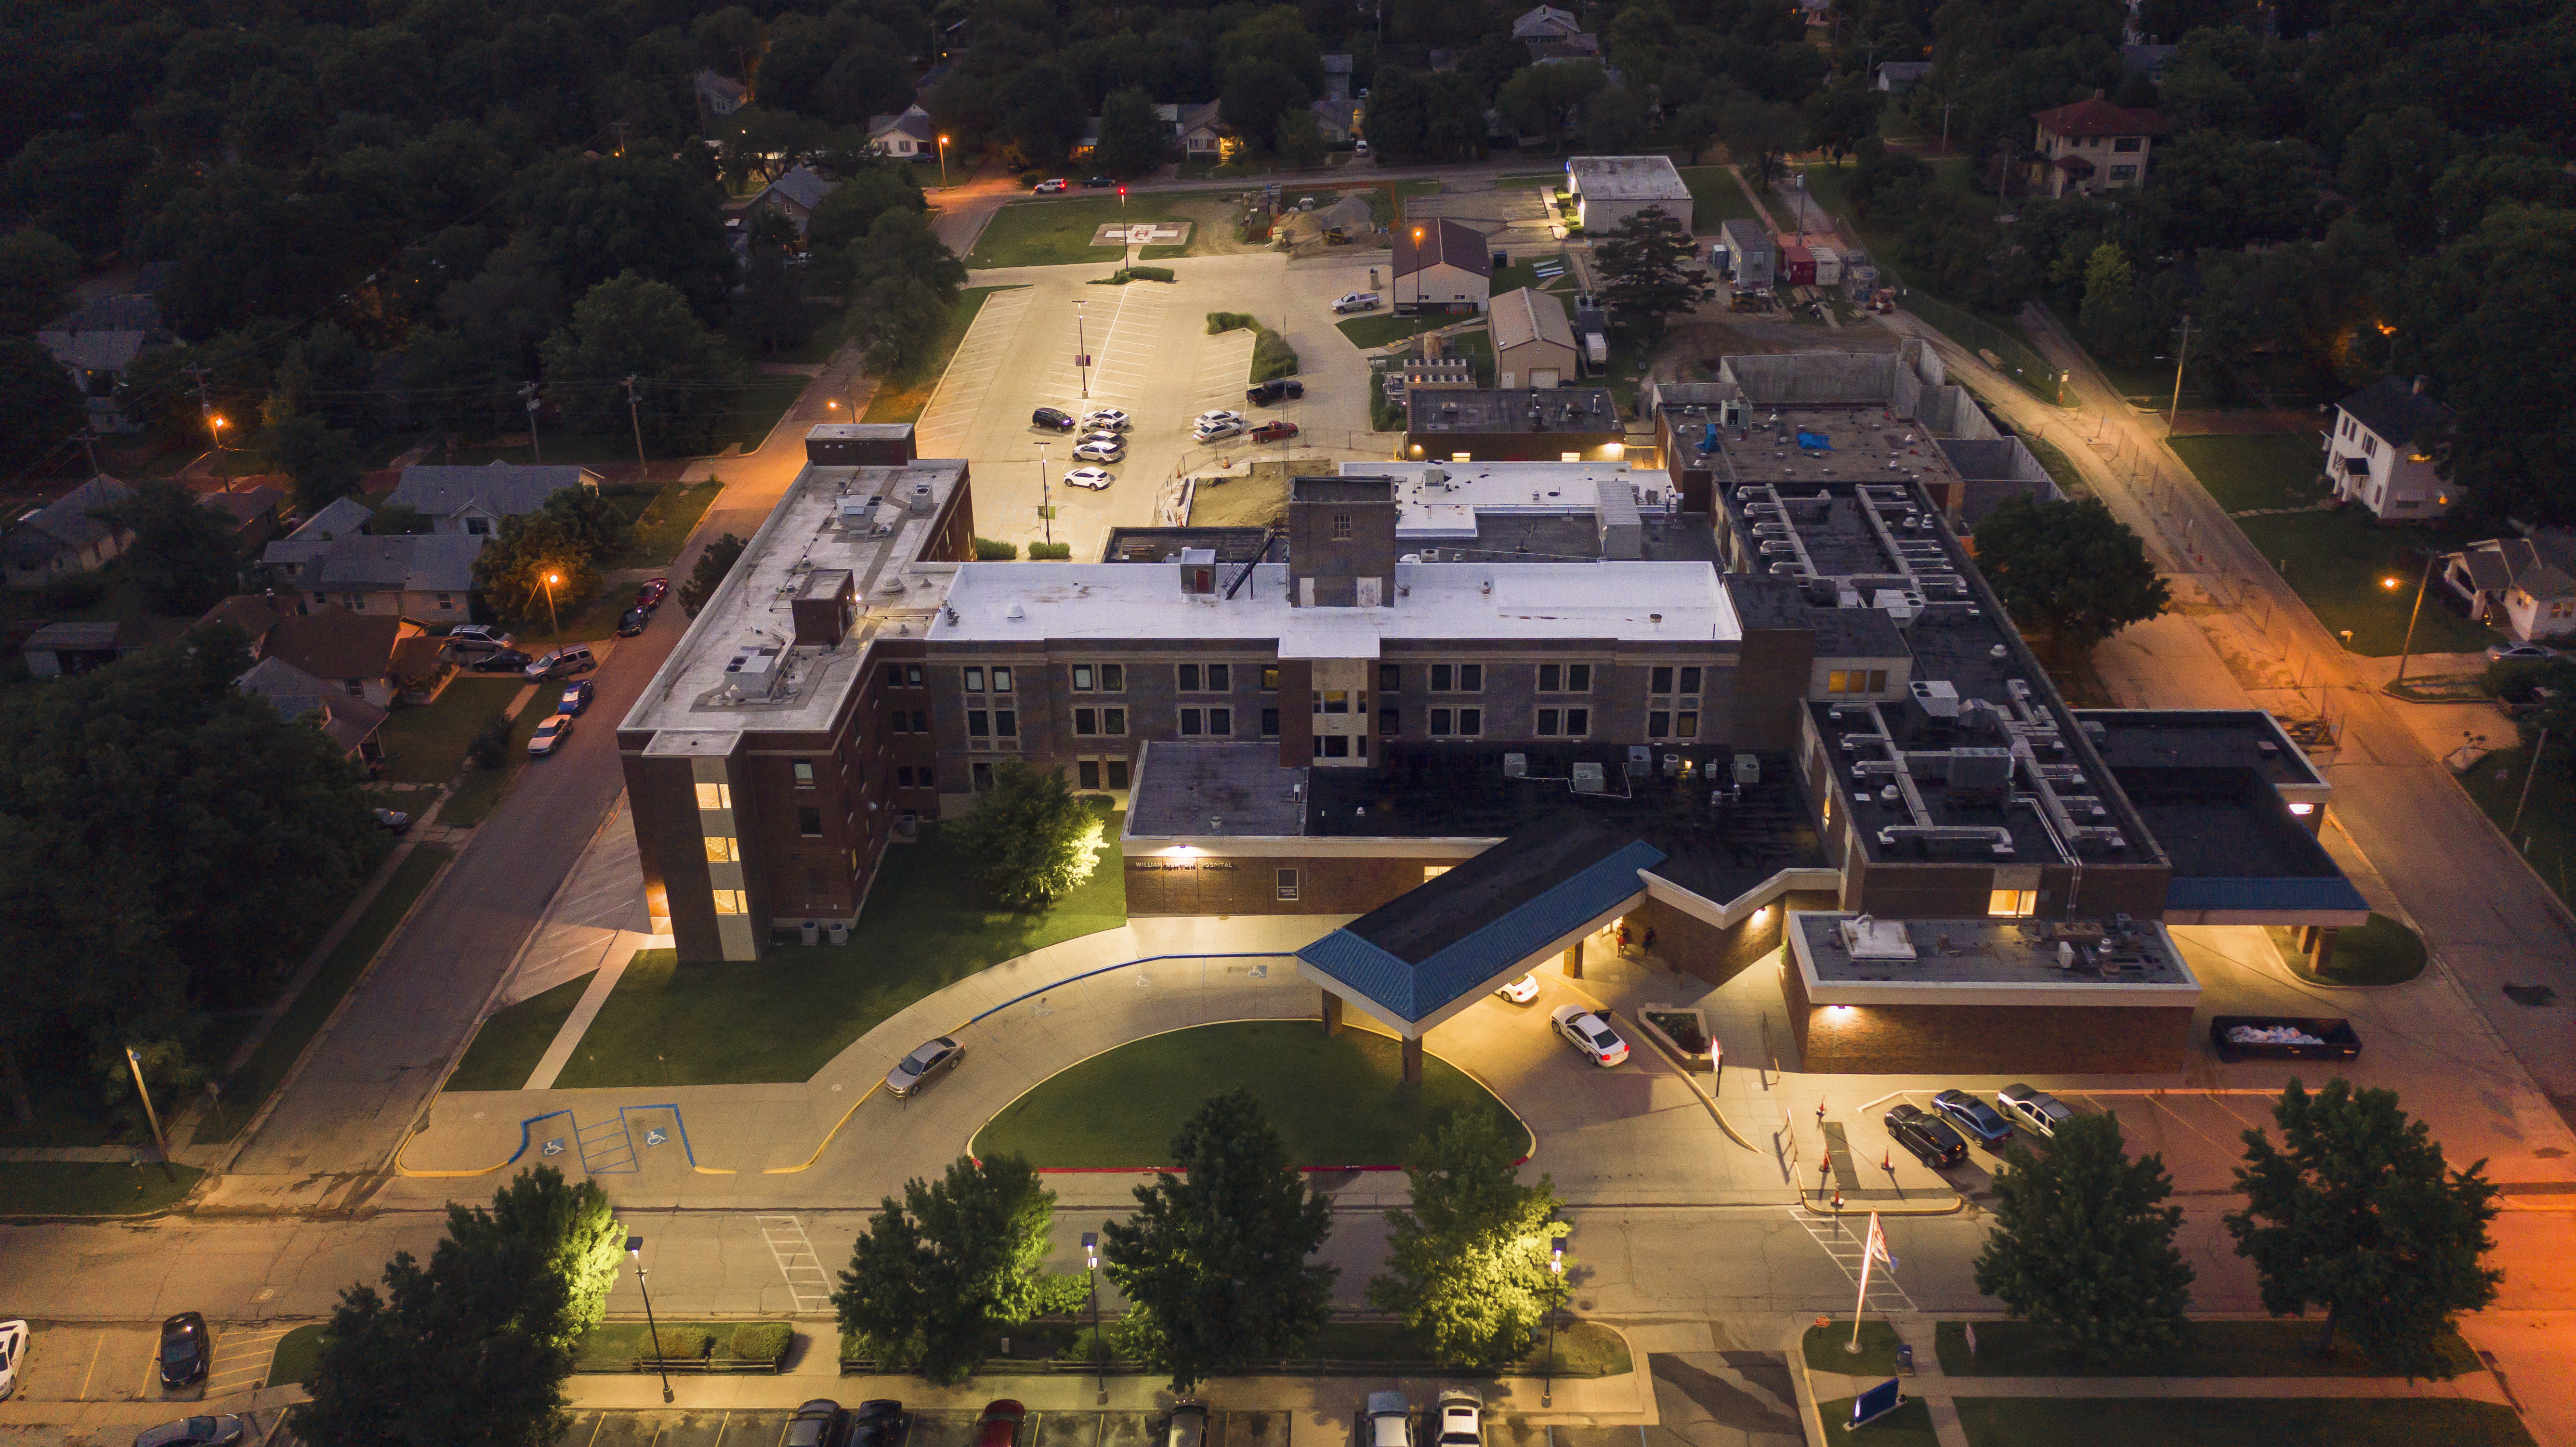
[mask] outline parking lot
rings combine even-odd
[[[2129,1155],[2160,1154],[2179,1194],[2232,1192],[2233,1170],[2243,1159],[2242,1131],[2253,1127],[2269,1130],[2272,1093],[2235,1091],[2057,1090],[2049,1093],[2077,1114],[2112,1114],[2118,1118]],[[1870,1142],[1862,1149],[1865,1164],[1875,1164],[1884,1130],[1878,1123],[1888,1108],[1901,1099],[1931,1112],[1933,1089],[1899,1091],[1870,1104],[1865,1113]],[[1966,1195],[1987,1190],[1999,1154],[1971,1141],[1968,1162],[1942,1173]],[[2046,1141],[2020,1128],[2016,1138],[2035,1150],[2045,1151]],[[1992,1091],[1980,1094],[1991,1105]]]
[[[157,1378],[158,1322],[59,1326],[37,1321],[33,1326],[16,1396],[27,1401],[134,1401],[215,1402],[244,1394],[265,1384],[277,1341],[291,1329],[290,1325],[208,1323],[213,1361],[205,1386],[164,1394]]]

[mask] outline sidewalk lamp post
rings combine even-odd
[[[1548,1335],[1546,1351],[1543,1361],[1543,1407],[1552,1405],[1552,1387],[1557,1310],[1562,1304],[1564,1292],[1563,1269],[1566,1237],[1561,1233],[1552,1237],[1550,1252],[1551,1285],[1548,1312]]]
[[[559,621],[557,617],[554,596],[554,589],[560,582],[560,574],[550,571],[544,575],[545,593],[549,608],[550,631],[559,632]]]
[[[676,1399],[668,1379],[667,1368],[662,1365],[662,1352],[646,1281],[647,1271],[641,1264],[642,1236],[630,1236],[626,1243],[626,1250],[637,1271],[639,1290],[643,1295],[647,1316],[653,1356],[661,1379],[663,1400],[668,1405]]]
[[[1091,1353],[1095,1367],[1096,1405],[1106,1405],[1105,1362],[1102,1351],[1097,1283],[1098,1261],[1098,1233],[1085,1233],[1081,1240],[1085,1252],[1092,1324]]]
[[[125,1050],[157,1149],[166,1169],[169,1159],[166,1140],[158,1121],[141,1067],[139,1053],[129,1045]]]
[[[940,133],[936,138],[937,150],[942,179],[941,184],[944,189],[949,184],[945,164],[945,148],[949,141],[949,136]]]
[[[1077,350],[1075,359],[1080,380],[1080,391],[1083,400],[1089,400],[1088,385],[1088,371],[1091,360],[1087,352],[1087,335],[1085,329],[1085,299],[1075,299],[1072,304],[1077,308]]]
[[[2391,686],[2402,684],[2410,661],[2412,641],[2420,617],[2421,609],[2435,563],[2440,555],[2429,550],[2411,613],[2400,661]],[[2383,585],[2392,592],[2401,585],[2401,579],[2393,576],[2383,579]]]

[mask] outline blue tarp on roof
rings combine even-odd
[[[1662,862],[1666,853],[1641,841],[1632,841],[1573,875],[1553,885],[1414,966],[1344,927],[1297,952],[1300,959],[1406,1021],[1421,1021],[1643,890],[1639,872]]]
[[[1831,443],[1827,434],[1801,429],[1796,433],[1796,443],[1802,450],[1831,450]]]
[[[2367,902],[2346,879],[2338,875],[2329,877],[2250,878],[2221,877],[2175,877],[2169,880],[2166,903],[2167,910],[2316,912],[2368,910]]]

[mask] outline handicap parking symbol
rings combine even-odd
[[[541,1155],[549,1157],[561,1154],[564,1148],[564,1138],[554,1138],[546,1141],[541,1148]]]
[[[645,1144],[649,1147],[661,1145],[667,1141],[667,1134],[662,1128],[648,1128],[645,1139]]]

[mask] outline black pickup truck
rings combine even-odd
[[[2214,1016],[2210,1025],[2212,1044],[2222,1061],[2257,1059],[2306,1059],[2347,1060],[2357,1058],[2362,1044],[2349,1022],[2340,1018],[2315,1018]]]
[[[1247,389],[1247,401],[1256,405],[1272,404],[1285,399],[1303,398],[1303,381],[1296,378],[1279,378],[1263,382]]]

